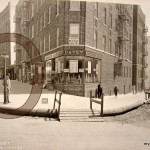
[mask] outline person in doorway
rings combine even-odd
[[[8,102],[10,102],[9,99],[9,97],[11,89],[11,84],[10,80],[10,76],[9,72],[6,76],[6,85],[5,83],[6,87],[6,98]],[[4,87],[5,78],[3,81],[3,85]]]
[[[115,98],[117,98],[118,91],[119,91],[116,85],[114,89]]]
[[[103,91],[103,88],[101,84],[101,81],[98,85],[97,90],[98,94],[98,98],[102,98],[101,97]]]

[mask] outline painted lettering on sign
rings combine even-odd
[[[61,56],[63,53],[63,51],[59,51],[59,52],[54,53],[47,56],[45,56],[45,60],[47,60]]]
[[[64,55],[82,55],[83,57],[84,53],[84,50],[64,50]]]
[[[96,53],[91,53],[93,52],[86,51],[86,56],[87,56],[95,58],[101,59],[101,55]]]

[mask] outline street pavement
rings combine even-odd
[[[148,128],[138,127],[132,125],[119,123],[101,121],[101,119],[92,121],[89,119],[85,121],[81,118],[85,117],[90,114],[90,109],[89,98],[82,97],[69,95],[63,93],[62,97],[61,116],[61,121],[59,122],[52,119],[47,118],[35,117],[25,117],[25,116],[15,119],[4,119],[0,118],[0,150],[29,150],[33,149],[40,150],[100,150],[129,150],[133,149],[140,150],[150,150],[150,131]],[[11,103],[4,105],[3,102],[3,88],[4,87],[0,86],[0,107],[6,107],[17,108],[23,104],[29,96],[30,91],[32,86],[27,83],[21,83],[17,81],[12,81],[12,91],[10,97]],[[133,94],[119,95],[116,100],[114,96],[105,96],[104,101],[104,109],[116,109],[134,104],[145,100],[145,96],[144,93]],[[42,93],[41,97],[37,105],[34,109],[41,108],[52,108],[54,97],[54,91],[49,91],[44,89]],[[42,98],[48,98],[48,104],[42,104]],[[98,111],[94,111],[98,114],[99,109],[100,105],[92,105]],[[74,123],[74,119],[72,115],[76,115],[77,119]],[[71,121],[65,121],[71,117]],[[65,114],[69,115],[65,118]]]
[[[139,106],[145,102],[145,96],[144,92],[134,94],[130,93],[125,95],[123,94],[118,95],[116,99],[114,95],[110,96],[104,96],[104,114],[114,114],[119,112],[121,113],[129,109]],[[88,117],[88,118],[93,115],[93,112],[91,112],[90,107],[90,101],[89,97],[83,97],[71,95],[63,93],[62,98],[61,111],[62,121],[64,116],[67,121],[69,116],[70,117],[77,116],[80,118]],[[33,86],[28,83],[22,83],[18,81],[14,80],[11,81],[12,86],[12,90],[10,96],[10,101],[11,103],[3,105],[3,90],[2,81],[0,81],[0,106],[1,108],[5,107],[10,108],[18,108],[22,106],[28,99],[30,95],[32,87]],[[54,91],[50,91],[46,89],[43,89],[42,92],[41,96],[37,104],[34,108],[34,110],[41,109],[51,109],[53,108],[54,98]],[[93,104],[93,108],[95,115],[99,115],[101,106],[97,104]],[[47,103],[43,103],[42,99],[44,98],[45,99],[46,98],[48,102]]]

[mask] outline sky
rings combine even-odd
[[[94,1],[105,2],[120,3],[133,4],[137,4],[141,6],[142,10],[146,17],[146,24],[149,30],[147,34],[149,37],[150,35],[150,0],[85,0],[88,1]],[[12,7],[12,10],[15,11],[15,6],[18,2],[20,0],[0,0],[0,13],[8,4],[8,2],[10,2]],[[13,50],[12,51],[12,58],[11,62],[13,65],[15,58],[15,54]],[[14,26],[14,23],[11,25]]]

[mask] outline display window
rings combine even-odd
[[[101,65],[100,64],[100,60],[88,57],[86,57],[85,60],[85,82],[88,83],[95,83],[100,81],[100,74],[101,76],[100,71],[101,71],[100,67]]]
[[[84,62],[82,57],[78,57],[78,59],[74,59],[76,58],[72,56],[71,58],[71,56],[69,57],[70,56],[66,57],[65,64],[64,72],[65,76],[65,83],[72,84],[82,84],[84,80]]]
[[[64,81],[64,76],[63,72],[64,68],[64,57],[58,57],[60,58],[56,58],[55,61],[55,73],[53,75],[54,79],[56,83],[63,83]]]
[[[46,61],[46,79],[47,81],[51,81],[52,67],[52,62],[53,61],[50,60]]]

